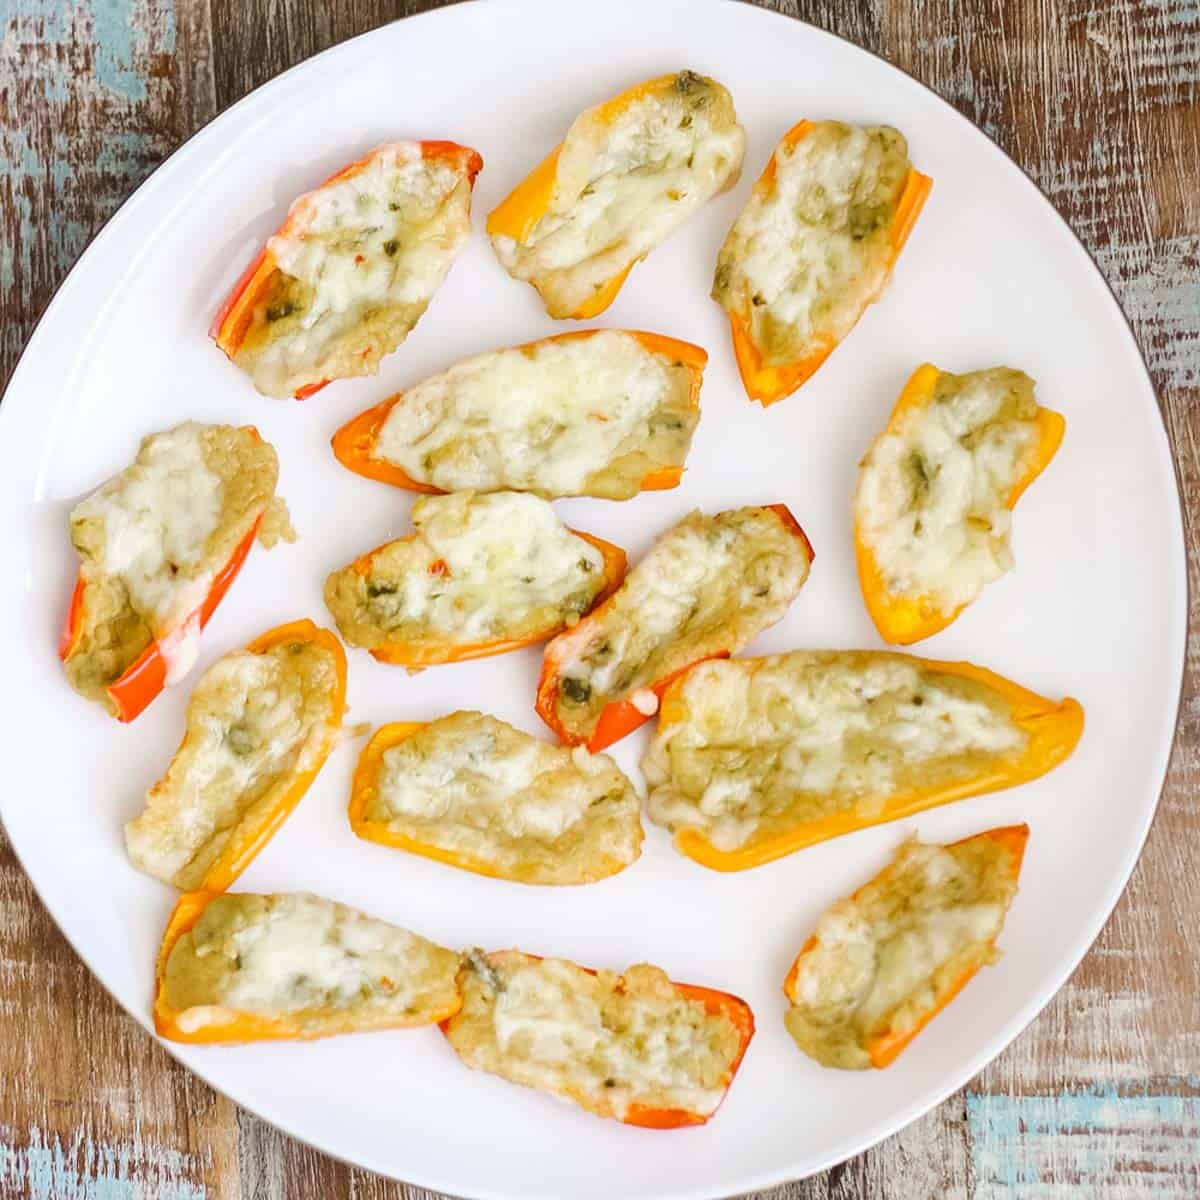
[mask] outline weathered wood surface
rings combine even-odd
[[[1182,0],[771,0],[767,5],[822,25],[888,58],[934,88],[999,142],[1036,180],[1094,253],[1129,315],[1153,372],[1179,466],[1190,547],[1196,547],[1200,502],[1200,2]],[[1159,814],[1128,890],[1094,949],[1040,1019],[981,1076],[931,1114],[871,1152],[817,1178],[771,1192],[775,1200],[1158,1197],[1200,1196],[1200,977],[1194,929],[1200,902],[1200,741],[1199,644],[1193,634],[1179,737]],[[355,0],[0,0],[0,382],[5,381],[44,304],[94,232],[150,170],[198,127],[254,86],[331,43],[434,4]],[[56,931],[0,834],[0,1196],[102,1200],[293,1200],[297,1197],[428,1200],[431,1195],[348,1168],[278,1134],[189,1076],[115,1006]],[[1199,561],[1193,553],[1192,597],[1200,597]]]

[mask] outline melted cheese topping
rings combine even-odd
[[[134,463],[77,505],[70,516],[71,538],[81,558],[84,600],[78,643],[65,663],[69,682],[86,696],[107,701],[104,690],[156,639],[167,665],[167,683],[178,682],[195,662],[200,634],[199,611],[215,580],[254,525],[273,505],[278,466],[274,449],[249,429],[189,422],[144,439]]]
[[[222,508],[223,479],[208,466],[203,441],[204,426],[191,422],[147,439],[136,463],[75,507],[71,521],[96,521],[103,529],[103,545],[95,566],[123,582],[133,607],[148,618],[157,634],[173,627],[199,607],[211,584],[215,564],[204,562],[207,543],[218,524]]]
[[[482,495],[462,493],[422,498],[414,506],[411,517],[417,533],[374,552],[365,572],[356,564],[331,574],[324,595],[346,642],[370,648],[389,643],[431,641],[464,645],[552,633],[579,620],[605,585],[603,554],[595,547],[563,526],[549,503],[533,496],[513,493]]]
[[[887,1034],[907,1034],[938,1005],[964,972],[995,960],[994,945],[1017,887],[1012,852],[1001,842],[982,836],[949,846],[925,845],[911,839],[900,848],[893,863],[853,896],[837,903],[822,917],[815,931],[816,946],[800,957],[798,973],[787,989],[791,1005],[784,1022],[801,1050],[824,1065],[845,1068],[869,1068],[871,1041]]]
[[[821,122],[792,146],[780,145],[774,154],[775,179],[756,187],[720,251],[713,292],[714,299],[746,320],[767,366],[799,361],[820,347],[841,341],[885,284],[892,260],[890,229],[910,166],[904,137],[889,127],[859,128],[835,122]]]
[[[577,630],[561,635],[566,653],[559,666],[560,682],[555,711],[566,730],[587,738],[607,704],[631,695],[640,711],[649,706],[639,693],[700,659],[722,651],[737,652],[758,633],[781,619],[807,578],[810,560],[806,546],[771,509],[750,507],[708,516],[695,511],[665,533],[630,573],[617,593],[600,607]]]
[[[889,798],[912,789],[947,786],[983,773],[1024,750],[1029,736],[1014,722],[1008,701],[981,682],[940,672],[906,656],[880,652],[799,652],[765,658],[707,662],[689,672],[667,696],[656,734],[641,765],[648,785],[648,816],[673,831],[696,828],[719,850],[730,851],[776,838],[801,825],[840,814],[877,818]]]
[[[386,750],[364,816],[411,841],[464,856],[506,878],[541,884],[583,883],[610,875],[637,860],[642,839],[638,797],[631,784],[609,757],[547,744],[492,717],[473,712],[458,712],[428,725]]]
[[[724,1094],[741,1047],[739,1031],[726,1015],[709,1013],[701,1002],[682,995],[659,968],[646,965],[631,966],[622,977],[604,970],[593,974],[563,959],[538,960],[513,950],[485,956],[475,952],[466,959],[459,978],[464,1001],[462,1010],[448,1023],[447,1038],[466,1064],[524,1085],[569,1097],[599,1115],[623,1119],[634,1106],[655,1109],[680,1109],[706,1117],[716,1110]]]
[[[552,318],[571,317],[614,278],[659,244],[709,199],[737,181],[746,141],[728,92],[716,81],[685,71],[661,84],[641,91],[630,103],[589,109],[574,122],[559,150],[555,182],[548,208],[521,242],[499,233],[491,236],[497,255],[512,276],[531,282],[541,293]]]
[[[382,424],[373,452],[376,457],[401,467],[412,479],[446,491],[515,489],[548,496],[591,495],[621,500],[637,494],[648,471],[684,464],[699,413],[690,401],[693,377],[685,365],[648,349],[627,332],[607,331],[584,337],[546,341],[485,354],[467,360],[405,392]]]
[[[180,938],[167,957],[163,983],[166,1001],[186,1033],[240,1014],[288,1020],[300,1034],[316,1034],[431,1022],[454,1007],[459,956],[414,934],[340,904],[308,894],[241,895],[219,895],[208,904],[193,929]]]
[[[380,358],[397,347],[416,324],[469,235],[471,182],[465,158],[423,157],[420,142],[395,141],[377,149],[362,168],[297,199],[281,232],[269,240],[267,249],[277,268],[235,360],[252,375],[256,387],[266,395],[289,396],[303,387],[336,378],[376,373]]]
[[[126,844],[131,861],[139,869],[187,891],[202,886],[206,873],[234,840],[241,840],[268,824],[284,791],[300,775],[318,768],[341,722],[335,713],[336,665],[329,650],[308,641],[279,644],[261,653],[237,650],[218,661],[199,681],[189,703],[186,736],[163,778],[148,791],[146,810],[126,825]]]
[[[1021,372],[1003,367],[959,375],[940,372],[932,403],[911,408],[875,442],[861,466],[854,507],[857,534],[872,553],[888,589],[893,594],[925,598],[942,613],[950,613],[974,600],[985,585],[1012,569],[1010,494],[1027,472],[1040,440],[1033,381]]]

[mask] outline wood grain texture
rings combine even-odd
[[[998,141],[1036,181],[1094,254],[1129,316],[1151,367],[1179,470],[1189,548],[1200,542],[1200,201],[1200,1],[1188,0],[770,0],[764,6],[811,21],[882,55],[925,82]],[[1200,900],[1200,643],[1192,620],[1180,733],[1158,816],[1128,890],[1094,948],[1039,1020],[967,1088],[878,1148],[821,1176],[768,1193],[773,1200],[992,1200],[1193,1197],[1200,1194],[1200,973],[1193,931]],[[146,174],[185,138],[248,90],[317,51],[389,20],[439,4],[376,0],[115,0],[0,0],[0,381],[6,380],[45,303],[91,236]],[[229,1104],[181,1068],[120,1012],[59,935],[0,836],[0,1196],[102,1200],[293,1200],[297,1197],[436,1200],[431,1193],[380,1179],[317,1154]],[[1192,551],[1191,595],[1200,598],[1200,558]]]

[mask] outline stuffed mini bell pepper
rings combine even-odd
[[[798,651],[787,654],[702,664],[672,684],[663,697],[658,729],[642,763],[651,820],[672,830],[679,850],[713,870],[732,871],[758,866],[818,842],[970,796],[1015,786],[1048,773],[1072,754],[1083,729],[1083,711],[1075,699],[1051,700],[970,663],[936,662],[889,652]]]
[[[238,573],[256,538],[270,546],[277,538],[294,538],[282,502],[274,497],[279,465],[274,450],[253,428],[187,423],[143,439],[135,462],[75,507],[70,518],[71,539],[82,560],[58,649],[69,684],[83,696],[101,703],[120,721],[132,721],[167,685],[183,678],[195,664],[201,632]]]
[[[699,414],[699,396],[707,354],[700,347],[655,333],[621,330],[597,330],[553,336],[537,342],[478,355],[425,380],[358,415],[331,440],[336,458],[359,475],[418,492],[522,490],[550,498],[582,495],[625,500],[643,491],[673,488],[679,483]]]
[[[573,627],[546,645],[535,709],[564,742],[602,750],[655,715],[663,691],[674,678],[701,660],[732,654],[782,617],[806,581],[813,555],[806,536],[786,506],[780,504],[731,510],[710,516],[694,511],[663,535],[628,575],[616,593]]]
[[[910,644],[945,629],[986,585],[1012,569],[1011,512],[1021,495],[1051,461],[1062,440],[1066,423],[1061,415],[1036,404],[1033,381],[1022,372],[1000,367],[955,376],[926,363],[908,380],[885,429],[862,460],[854,503],[854,535],[859,578],[867,609],[882,637],[890,643]]]
[[[324,597],[346,643],[367,648],[378,661],[419,669],[430,665],[496,655],[544,640],[569,627],[616,589],[625,573],[625,554],[611,543],[564,527],[549,503],[534,496],[518,493],[460,494],[422,497],[412,508],[412,521],[418,532],[379,547],[328,576]]]
[[[827,911],[795,960],[783,986],[790,1004],[785,1025],[801,1051],[826,1067],[859,1069],[887,1067],[913,1039],[964,988],[981,967],[997,959],[996,942],[1015,894],[1029,829],[1018,825],[994,829],[945,846],[910,840],[901,847],[892,863],[865,886]]]
[[[632,268],[712,197],[737,183],[746,141],[727,90],[714,80],[686,70],[644,82],[577,116],[560,145],[489,215],[487,228],[497,255],[509,274],[534,285],[552,318],[589,319],[610,306]]]
[[[483,875],[529,884],[584,884],[615,875],[638,859],[643,836],[637,792],[609,757],[545,743],[488,715],[460,711],[429,723],[392,723],[379,728],[363,751],[355,772],[349,812],[351,826],[360,837]]]
[[[932,181],[911,167],[904,136],[890,127],[857,127],[833,121],[801,121],[780,142],[719,253],[712,295],[727,311],[737,363],[748,395],[767,406],[789,395],[814,373],[882,291],[929,192]]]
[[[465,1065],[574,1101],[590,1112],[636,1126],[667,1129],[707,1123],[724,1099],[754,1033],[754,1017],[747,1003],[727,992],[672,982],[661,969],[643,963],[621,973],[591,970],[562,959],[542,959],[513,949],[486,954],[476,951],[466,955],[458,977],[464,1006],[441,1027]]]
[[[134,866],[183,890],[221,891],[229,886],[263,848],[305,794],[337,740],[345,708],[346,666],[344,652],[335,635],[304,620],[278,627],[219,660],[200,679],[189,702],[185,735],[163,777],[148,791],[145,811],[126,825],[126,846]]]
[[[377,373],[381,358],[397,349],[416,325],[470,234],[470,193],[483,161],[473,149],[443,141],[395,141],[382,145],[293,202],[286,221],[242,275],[214,319],[209,335],[233,362],[249,375],[257,389],[268,396],[305,398],[333,380]]]

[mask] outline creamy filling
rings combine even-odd
[[[237,1012],[268,1018],[303,1016],[316,1018],[382,1012],[417,1018],[432,1002],[446,1008],[453,995],[458,956],[407,931],[340,904],[307,894],[253,895],[222,895],[210,903],[193,929],[176,943],[166,966],[166,996],[184,1028],[193,1030]]]
[[[95,523],[101,528],[100,553],[93,564],[99,572],[121,581],[134,609],[147,621],[156,637],[180,625],[200,607],[216,573],[217,564],[204,564],[208,543],[222,516],[223,480],[205,461],[204,426],[191,421],[146,440],[136,462],[75,507],[71,521]]]
[[[337,723],[333,709],[337,670],[328,649],[298,641],[260,653],[236,651],[219,660],[199,681],[189,703],[187,735],[164,777],[148,791],[146,811],[126,825],[126,843],[131,860],[139,869],[183,888],[200,887],[205,874],[233,838],[269,817],[265,808],[281,782],[315,768],[327,750]]]
[[[468,1063],[526,1085],[572,1096],[591,1110],[621,1118],[635,1105],[709,1115],[721,1102],[740,1043],[739,1033],[727,1016],[709,1013],[700,1002],[681,995],[660,969],[644,965],[632,967],[621,977],[608,972],[590,973],[570,962],[556,959],[535,960],[514,951],[495,956],[470,955],[460,979],[464,985],[464,1010],[450,1025],[451,1042]]]
[[[396,348],[419,318],[469,234],[470,183],[460,162],[423,157],[419,142],[394,142],[380,148],[360,171],[306,194],[294,204],[284,229],[268,241],[268,250],[279,271],[246,342],[244,359],[262,392],[285,396],[308,384],[374,369],[380,357]]]

